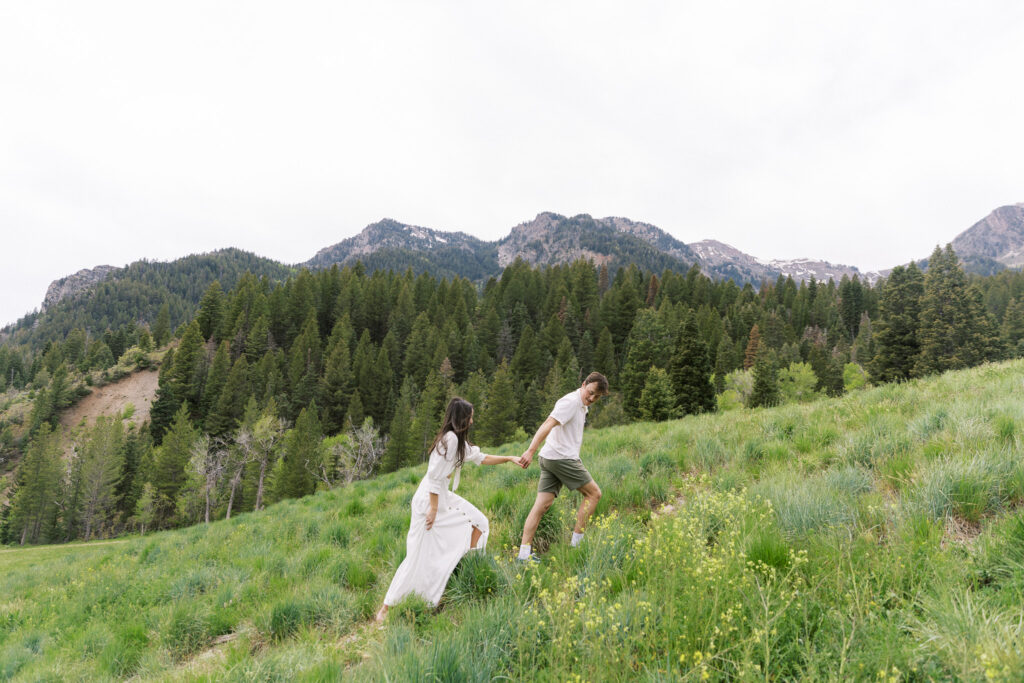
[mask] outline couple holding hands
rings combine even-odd
[[[382,623],[389,608],[410,593],[415,593],[434,605],[438,603],[453,569],[468,551],[485,549],[489,529],[488,520],[476,507],[455,493],[459,483],[462,465],[467,461],[480,465],[515,463],[524,468],[529,467],[538,448],[544,444],[540,452],[541,473],[536,500],[525,522],[518,561],[531,562],[539,560],[532,552],[532,541],[541,518],[550,507],[563,485],[582,494],[584,499],[578,511],[571,543],[575,547],[582,539],[585,525],[601,497],[601,491],[581,462],[580,455],[585,420],[588,409],[599,397],[608,394],[608,381],[602,374],[595,372],[587,376],[580,387],[559,399],[548,417],[537,431],[526,451],[519,457],[487,455],[466,439],[473,420],[473,405],[460,398],[451,398],[441,428],[431,448],[427,472],[411,501],[412,516],[407,539],[407,552],[392,581],[375,620]]]

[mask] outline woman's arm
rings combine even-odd
[[[425,526],[427,530],[431,530],[436,517],[438,506],[439,497],[437,493],[430,492],[429,497],[429,505],[426,517]]]
[[[502,464],[510,462],[514,462],[519,465],[519,457],[507,456],[484,455],[481,464],[484,465],[493,465]]]

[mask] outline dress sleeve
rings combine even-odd
[[[444,438],[444,443],[438,445],[438,447],[431,451],[426,475],[428,492],[440,495],[443,491],[447,489],[448,483],[447,478],[451,471],[450,464],[446,456],[439,451],[447,446],[449,451],[452,451],[448,439],[448,433]]]
[[[482,465],[485,455],[478,446],[474,445],[471,446],[467,444],[467,448],[465,456],[465,462],[471,462],[477,465]]]

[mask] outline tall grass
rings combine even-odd
[[[1017,680],[1024,676],[1019,598],[1024,592],[1024,472],[1017,449],[1024,412],[1017,401],[1024,363],[1013,362],[858,392],[842,399],[586,432],[583,459],[605,493],[580,548],[567,544],[580,495],[563,491],[537,531],[543,563],[524,567],[511,560],[536,490],[537,471],[507,467],[469,468],[459,491],[490,516],[491,536],[486,554],[474,553],[459,564],[437,609],[413,597],[394,607],[384,630],[369,623],[404,552],[410,499],[424,469],[423,465],[212,524],[115,542],[0,551],[0,679],[27,680],[509,680]],[[506,455],[522,452],[521,442],[497,449]]]

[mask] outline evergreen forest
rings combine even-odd
[[[854,278],[828,283],[781,278],[755,286],[706,277],[700,270],[649,272],[634,265],[614,270],[585,261],[537,268],[518,260],[485,282],[355,266],[287,272],[254,268],[207,280],[193,310],[183,302],[209,269],[200,256],[190,282],[163,283],[157,274],[101,284],[87,304],[46,311],[44,325],[23,320],[0,347],[0,469],[10,481],[0,509],[0,542],[28,544],[61,542],[188,525],[222,518],[416,464],[424,458],[450,396],[459,394],[477,406],[473,440],[487,447],[528,438],[557,398],[574,389],[592,369],[608,375],[613,394],[592,408],[587,424],[599,427],[641,421],[663,421],[692,414],[811,401],[886,382],[897,382],[1024,355],[1024,275],[1010,270],[986,277],[966,275],[950,246],[935,249],[925,268],[901,265],[873,286]],[[159,365],[159,388],[147,422],[141,428],[116,415],[76,429],[69,448],[61,448],[59,412],[95,386],[152,365]],[[110,308],[85,328],[87,306]],[[141,316],[142,310],[159,311],[152,321]]]

